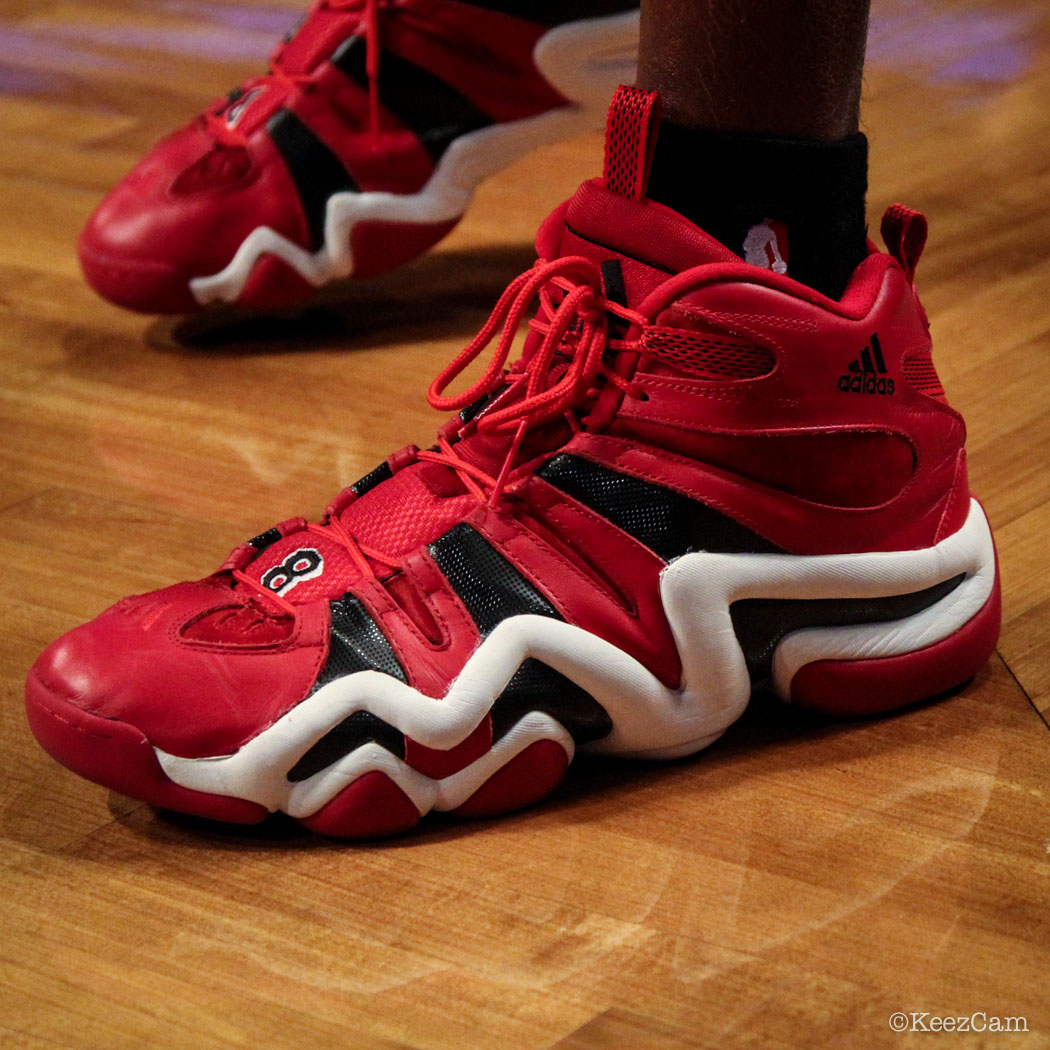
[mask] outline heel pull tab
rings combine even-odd
[[[604,170],[603,174],[606,187],[612,193],[631,199],[642,199],[646,193],[649,171],[657,138],[661,107],[660,94],[620,85],[614,95],[607,119]]]
[[[881,233],[889,253],[899,262],[910,284],[914,283],[916,269],[927,239],[928,223],[923,214],[898,203],[890,206],[882,218]]]

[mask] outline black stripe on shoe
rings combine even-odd
[[[514,615],[532,614],[562,619],[548,600],[473,528],[460,523],[429,546],[430,553],[467,609],[484,638],[503,620]],[[603,707],[580,686],[538,659],[528,658],[520,666],[495,701],[490,713],[494,743],[507,734],[521,719],[534,712],[545,713],[561,724],[579,744],[606,736],[613,728],[612,721]]]
[[[363,604],[350,593],[330,603],[330,643],[327,661],[314,686],[313,692],[335,679],[364,670],[377,670],[407,682],[405,673],[389,641]]]
[[[600,267],[602,278],[604,297],[609,301],[624,307],[628,306],[627,296],[624,277],[621,263],[619,259],[611,259],[601,262]],[[616,320],[623,321],[622,317]]]
[[[364,710],[359,710],[350,715],[322,737],[305,753],[287,774],[287,779],[293,783],[302,781],[319,772],[367,743],[377,743],[401,759],[405,758],[406,748],[404,735],[381,719]]]
[[[364,605],[353,595],[348,594],[330,603],[330,628],[329,651],[325,666],[312,687],[312,693],[336,679],[365,670],[377,670],[407,682],[405,673],[389,641]],[[289,782],[299,782],[324,769],[366,743],[375,742],[400,758],[404,758],[406,748],[404,734],[368,711],[360,710],[353,713],[330,730],[305,752],[287,774]]]
[[[381,105],[412,131],[436,163],[454,140],[464,134],[492,125],[495,121],[471,101],[439,77],[418,65],[384,49],[380,58],[382,72],[378,87]],[[365,67],[366,45],[363,38],[354,36],[347,39],[332,55],[331,61],[344,75],[368,91],[368,78]]]
[[[602,738],[612,731],[613,725],[608,713],[583,689],[565,676],[537,659],[529,658],[523,662],[495,702],[491,711],[493,743],[504,737],[524,716],[534,712],[547,714],[564,726],[577,744]]]
[[[964,573],[927,588],[906,594],[882,597],[851,599],[744,599],[731,604],[730,613],[735,633],[745,657],[752,682],[757,683],[769,679],[776,647],[787,634],[806,628],[848,626],[890,622],[914,615],[933,605],[955,589],[966,578]]]
[[[311,252],[319,250],[325,242],[325,223],[328,199],[337,192],[357,192],[359,187],[335,153],[304,123],[290,110],[280,108],[268,122],[267,130],[287,168],[297,191],[308,227]]]
[[[506,617],[528,613],[561,619],[551,603],[473,528],[460,523],[429,546],[430,553],[463,602],[482,635],[488,635]],[[498,740],[533,710],[546,713],[561,723],[578,743],[598,739],[612,730],[612,723],[604,709],[575,683],[538,660],[528,659],[520,666],[492,706],[493,740]],[[332,626],[328,661],[313,689],[360,670],[376,669],[406,681],[405,673],[388,640],[360,601],[349,594],[330,604]],[[298,782],[316,774],[367,743],[376,743],[403,760],[406,754],[405,735],[368,711],[358,711],[343,720],[308,749],[288,773],[289,782]]]
[[[382,482],[392,477],[394,473],[388,463],[385,461],[350,486],[351,490],[359,497],[363,495]]]
[[[563,453],[554,457],[536,472],[541,478],[601,515],[667,561],[692,551],[727,553],[783,553],[782,549],[737,521],[702,503],[660,485],[642,481],[573,455]]]
[[[513,565],[473,528],[465,524],[458,524],[428,546],[429,552],[464,605],[484,638],[502,621],[510,616],[532,614],[562,619],[552,605]]]
[[[282,533],[278,528],[273,527],[254,537],[248,541],[248,544],[255,548],[258,553],[262,552],[282,538]]]
[[[870,343],[871,349],[874,356],[876,368],[879,373],[886,373],[887,369],[881,348],[881,344],[877,333],[873,333]]]

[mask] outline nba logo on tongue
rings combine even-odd
[[[783,275],[788,272],[788,233],[786,224],[776,220],[766,219],[749,229],[743,243],[745,262],[776,272]]]

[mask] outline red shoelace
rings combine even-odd
[[[243,83],[238,90],[218,107],[205,112],[204,119],[214,138],[221,143],[230,146],[243,147],[246,143],[246,136],[240,132],[236,121],[230,123],[229,114],[237,106],[245,102],[253,91],[261,92],[275,86],[282,92],[283,99],[302,89],[308,89],[315,80],[315,73],[292,73],[283,68],[281,58],[284,48],[279,48],[272,57],[268,72]],[[390,0],[320,0],[304,19],[304,24],[318,12],[327,11],[354,13],[359,12],[364,16],[360,34],[365,42],[365,68],[368,81],[370,142],[373,149],[379,145],[379,79],[381,50],[380,31],[380,10],[389,5]]]
[[[473,423],[479,432],[515,432],[496,476],[459,456],[454,443],[440,433],[437,449],[414,451],[413,460],[441,464],[455,471],[468,491],[480,502],[497,505],[504,491],[526,432],[562,416],[574,432],[581,430],[580,411],[605,384],[612,384],[629,397],[642,396],[636,385],[617,374],[605,359],[606,350],[637,350],[637,342],[609,337],[610,315],[639,326],[647,323],[644,315],[601,297],[601,273],[593,262],[583,257],[568,257],[550,261],[542,260],[510,283],[476,337],[434,380],[427,394],[431,406],[442,411],[457,411],[502,387],[504,394]],[[399,561],[356,540],[339,516],[348,504],[345,490],[331,504],[322,523],[308,523],[304,528],[342,546],[365,576],[376,577],[375,564],[397,570]],[[445,390],[491,343],[500,332],[491,361],[479,379],[460,394],[445,396]],[[527,342],[524,359],[507,372],[507,362],[523,320],[537,298],[540,307],[527,326],[534,338]],[[292,616],[296,606],[238,569],[232,570],[232,577]]]

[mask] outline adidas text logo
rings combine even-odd
[[[847,372],[838,379],[838,387],[840,391],[848,393],[893,395],[895,387],[894,380],[886,377],[887,369],[877,334],[873,334],[869,345],[862,350],[858,359],[849,363]]]

